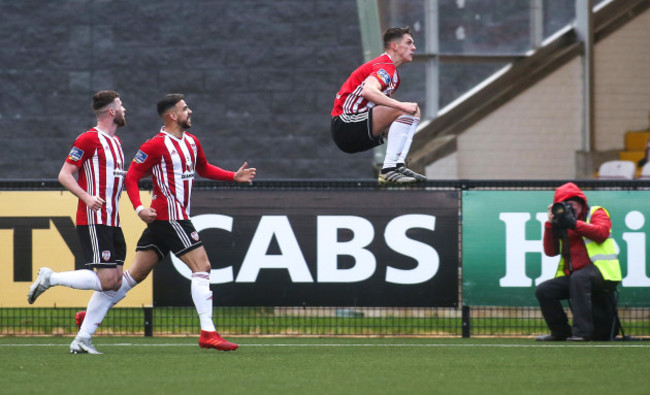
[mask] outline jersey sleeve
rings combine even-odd
[[[386,88],[390,85],[392,76],[394,75],[395,69],[394,65],[392,65],[385,63],[375,63],[372,68],[371,76],[373,76],[380,82],[382,90]]]
[[[79,135],[75,141],[65,162],[80,168],[87,159],[93,155],[97,144],[97,138],[96,133],[90,133],[86,132]]]
[[[215,180],[228,181],[233,181],[234,179],[235,172],[226,170],[208,163],[201,145],[197,138],[195,140],[197,147],[197,162],[196,169],[199,175],[203,177]]]
[[[138,182],[141,179],[150,172],[151,168],[155,165],[155,159],[157,151],[152,138],[143,144],[142,144],[130,165],[124,182],[129,198],[131,201],[134,209],[141,205]]]

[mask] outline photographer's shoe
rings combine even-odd
[[[566,337],[566,341],[575,342],[584,342],[589,341],[589,339],[585,337],[577,336],[572,336],[567,338]]]
[[[537,336],[536,341],[563,341],[567,340],[567,337],[563,337],[552,335],[539,335],[541,336]]]

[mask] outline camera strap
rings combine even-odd
[[[571,260],[571,256],[569,243],[568,230],[563,228],[562,233],[562,255],[563,255],[565,259],[565,263],[569,270],[570,275],[573,271]]]

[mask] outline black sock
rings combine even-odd
[[[393,171],[397,169],[397,167],[391,167],[389,168],[384,168],[381,170],[381,174],[385,174],[391,171]]]

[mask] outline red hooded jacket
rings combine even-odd
[[[567,183],[557,188],[554,198],[554,203],[565,201],[570,198],[581,198],[584,202],[584,206],[581,212],[576,214],[577,221],[575,229],[568,229],[568,233],[572,268],[576,271],[592,263],[588,256],[583,237],[590,239],[598,243],[604,242],[610,235],[611,225],[611,221],[607,213],[603,209],[599,209],[594,212],[589,223],[584,222],[589,211],[586,197],[579,187],[573,183]],[[557,241],[560,237],[559,232],[554,231],[551,223],[547,221],[545,224],[545,229],[543,239],[544,251],[547,256],[555,256],[561,253],[560,249],[560,245]],[[568,265],[565,265],[565,274],[569,276],[569,270]],[[566,262],[567,257],[564,256]]]

